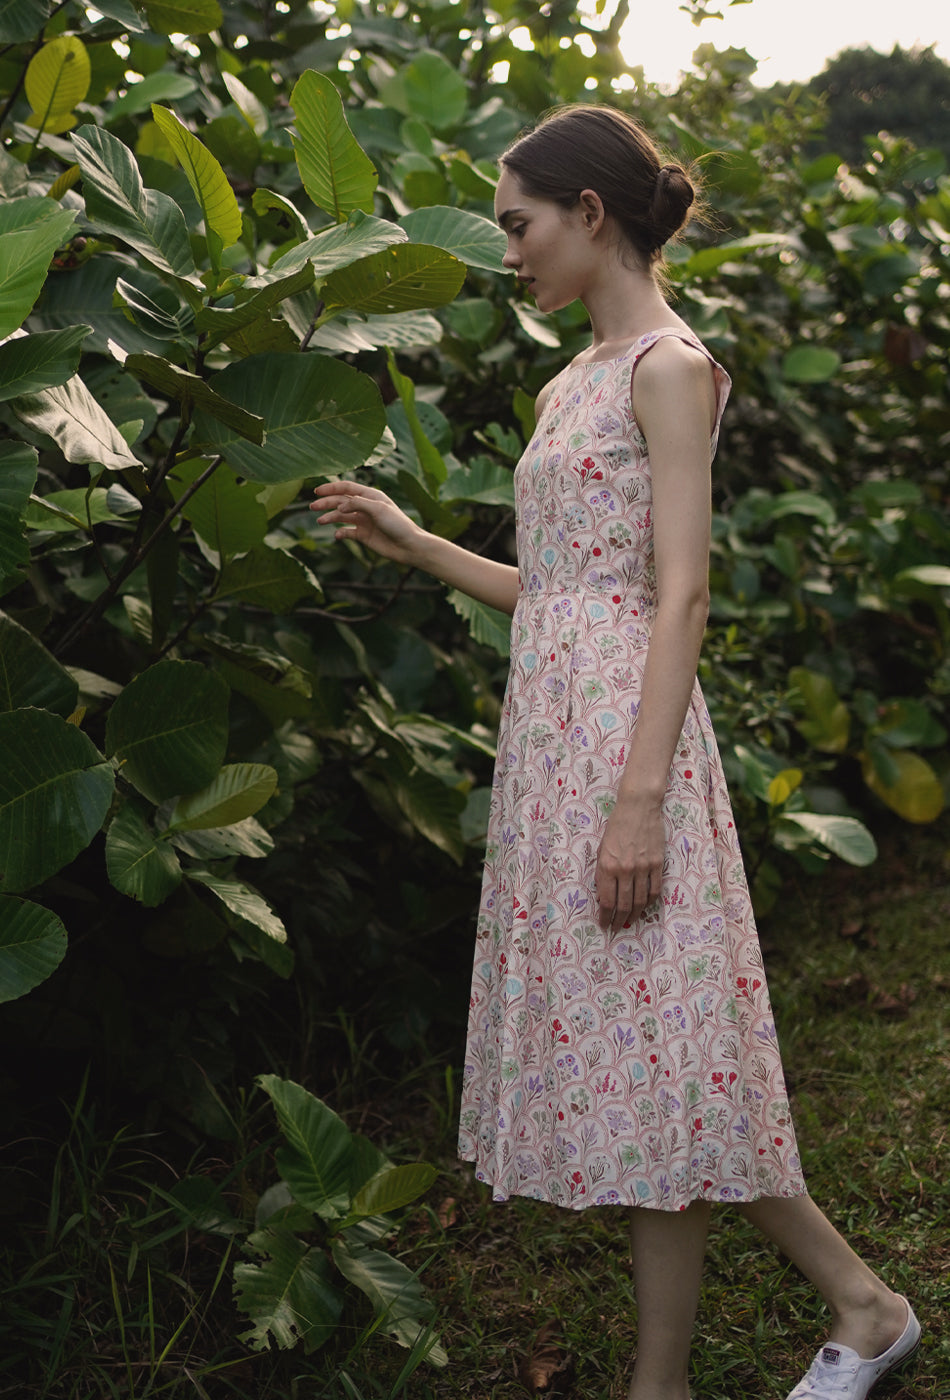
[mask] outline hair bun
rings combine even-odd
[[[660,247],[676,234],[683,226],[695,198],[695,190],[685,170],[678,163],[664,164],[657,173],[650,213],[656,240],[656,248]]]

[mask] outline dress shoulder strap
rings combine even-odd
[[[717,398],[716,422],[713,435],[714,450],[723,413],[730,393],[732,381],[728,373],[696,335],[686,328],[671,326],[649,332],[638,340],[631,349],[631,380],[641,359],[662,339],[671,337],[679,339],[702,353],[709,362],[713,371]]]

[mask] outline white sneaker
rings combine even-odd
[[[805,1377],[788,1395],[787,1400],[863,1400],[880,1379],[912,1356],[920,1342],[921,1328],[907,1300],[902,1298],[907,1307],[908,1321],[901,1335],[885,1352],[870,1360],[862,1359],[853,1349],[838,1343],[827,1343],[818,1354]]]

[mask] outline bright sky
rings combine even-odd
[[[889,53],[896,42],[903,48],[936,44],[936,53],[950,62],[950,0],[758,0],[726,8],[729,0],[719,0],[724,20],[709,19],[696,27],[679,8],[680,0],[631,0],[630,15],[621,49],[630,66],[643,65],[647,81],[675,87],[679,71],[690,66],[692,52],[702,43],[713,43],[717,49],[742,47],[760,62],[755,81],[766,86],[779,81],[807,80],[822,70],[827,59],[844,48],[866,46]]]

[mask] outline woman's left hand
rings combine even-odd
[[[629,796],[621,794],[606,824],[598,855],[595,878],[595,893],[599,907],[598,922],[603,930],[614,934],[642,914],[660,895],[665,848],[665,825],[661,802],[635,795]]]

